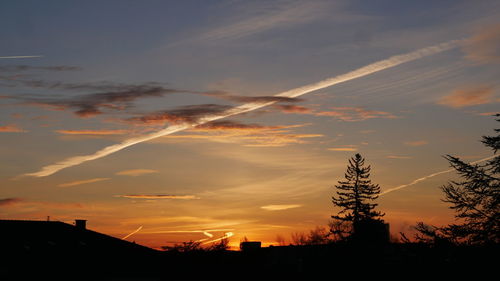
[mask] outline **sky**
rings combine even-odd
[[[294,234],[329,224],[330,216],[339,211],[331,204],[335,184],[342,179],[350,157],[359,152],[372,167],[371,178],[384,193],[377,201],[393,234],[412,231],[411,226],[420,220],[437,226],[453,222],[454,214],[442,200],[441,186],[455,177],[443,155],[451,154],[471,163],[492,156],[492,152],[479,143],[482,135],[492,135],[499,104],[500,46],[500,2],[494,1],[81,1],[3,1],[0,14],[0,219],[58,220],[71,223],[76,219],[88,219],[88,228],[155,248],[194,239],[206,243],[227,236],[234,247],[245,237],[271,245]]]

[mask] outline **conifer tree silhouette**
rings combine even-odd
[[[462,179],[459,181],[449,181],[449,183],[441,187],[445,197],[443,201],[451,204],[450,208],[455,210],[457,222],[443,227],[437,227],[420,222],[414,227],[417,231],[415,237],[418,242],[435,243],[450,242],[458,244],[480,244],[484,245],[489,244],[496,244],[500,243],[500,154],[494,157],[488,161],[482,164],[472,164],[464,162],[459,158],[449,155],[444,156]],[[495,136],[483,136],[482,141],[486,146],[493,150],[495,156],[500,149],[500,134]],[[500,123],[500,114],[496,114],[497,119]],[[500,129],[494,129],[499,134]]]
[[[332,215],[332,219],[351,226],[350,234],[355,234],[357,231],[357,227],[363,223],[377,221],[382,222],[381,217],[386,215],[374,209],[378,204],[372,202],[378,198],[380,191],[380,186],[377,184],[373,184],[369,178],[371,167],[365,165],[365,160],[359,153],[349,159],[349,164],[345,176],[345,180],[339,182],[335,186],[337,189],[337,197],[332,196],[332,202],[334,206],[342,208],[337,215]]]
[[[483,164],[468,164],[456,157],[447,154],[446,158],[462,179],[461,181],[451,181],[446,185],[441,187],[445,195],[444,202],[451,203],[451,208],[456,211],[456,218],[462,223],[448,225],[443,231],[452,238],[471,244],[479,244],[500,243],[500,156],[497,156]],[[482,142],[496,154],[500,148],[500,129],[494,129],[498,134],[495,136],[483,136]],[[496,114],[497,119],[500,123],[500,114]]]

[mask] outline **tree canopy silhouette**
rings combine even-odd
[[[384,214],[375,210],[377,203],[372,202],[378,198],[380,191],[380,185],[371,183],[370,176],[371,166],[365,166],[365,159],[359,153],[349,159],[349,164],[345,176],[345,180],[340,181],[335,186],[337,189],[337,197],[332,196],[332,203],[337,207],[342,208],[337,215],[331,217],[337,222],[330,225],[336,225],[336,227],[332,227],[332,233],[338,237],[344,237],[346,232],[349,232],[349,237],[357,233],[366,226],[368,222],[382,222],[381,218]],[[352,226],[349,228],[339,226],[339,224]],[[336,233],[340,231],[344,233]]]
[[[429,226],[420,221],[415,227],[418,232],[416,239],[422,242],[434,242],[443,241],[473,245],[500,244],[500,156],[496,156],[482,164],[473,164],[465,163],[457,157],[446,155],[445,157],[461,178],[461,181],[451,181],[447,184],[441,187],[445,197],[443,201],[451,204],[450,208],[456,211],[457,222],[444,227]],[[495,136],[483,136],[482,143],[493,150],[495,156],[500,148],[500,134]],[[500,121],[500,114],[496,114],[496,121]],[[494,131],[500,133],[500,128]]]
[[[441,187],[445,195],[444,201],[451,204],[450,208],[456,211],[455,217],[461,222],[449,225],[443,229],[443,233],[453,240],[470,244],[479,244],[500,243],[500,156],[496,156],[483,164],[469,164],[464,162],[457,157],[447,155],[445,157],[461,178],[461,181],[450,181],[448,184]],[[493,150],[494,155],[500,149],[500,129],[495,129],[495,132],[499,133],[495,136],[483,136],[482,143]],[[500,122],[500,114],[496,114],[496,120]]]

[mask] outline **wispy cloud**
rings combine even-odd
[[[350,147],[350,146],[348,147],[340,147],[328,148],[327,150],[334,151],[347,152],[351,152],[359,150],[355,147]]]
[[[343,121],[351,122],[355,122],[378,118],[389,119],[394,119],[399,117],[389,112],[373,110],[371,110],[361,107],[332,107],[328,110],[320,111],[309,108],[303,106],[291,105],[273,105],[273,108],[278,110],[284,113],[295,114],[304,114],[318,116],[329,116],[337,119]]]
[[[499,112],[481,112],[483,113],[478,113],[478,115],[483,116],[497,116],[495,115],[499,114]]]
[[[474,35],[470,38],[466,40],[463,49],[466,54],[466,58],[478,63],[500,63],[500,24],[495,24],[487,27],[483,27]]]
[[[234,39],[245,37],[277,28],[288,27],[298,24],[305,23],[317,19],[326,14],[325,7],[326,2],[306,1],[299,1],[297,2],[288,3],[285,5],[275,5],[269,4],[259,9],[258,15],[250,16],[239,19],[233,19],[232,22],[226,23],[222,26],[209,30],[199,36],[199,40],[204,41],[216,41]]]
[[[412,157],[408,156],[403,156],[393,155],[389,155],[387,156],[386,157],[386,158],[391,159],[412,159]]]
[[[174,109],[156,112],[137,117],[133,117],[126,120],[129,122],[139,125],[162,125],[166,123],[192,123],[204,116],[209,115],[215,115],[220,114],[232,108],[232,107],[228,105],[210,104],[202,104],[198,105],[181,106]]]
[[[24,201],[23,199],[19,198],[3,198],[1,199],[0,200],[0,207],[10,206],[15,205],[19,203]]]
[[[416,147],[419,146],[427,145],[429,142],[425,140],[418,140],[414,141],[408,141],[404,142],[405,145],[410,146]]]
[[[300,204],[282,204],[278,205],[269,205],[261,206],[260,208],[265,210],[272,211],[276,211],[285,210],[289,209],[302,207],[302,205]]]
[[[333,107],[331,111],[324,111],[315,113],[315,115],[320,116],[330,116],[338,119],[344,121],[352,122],[361,121],[378,118],[394,119],[398,117],[392,114],[392,113],[381,111],[368,110],[360,107]]]
[[[153,194],[131,194],[129,195],[116,195],[116,197],[128,198],[133,199],[172,199],[185,200],[189,200],[200,199],[200,198],[194,195],[173,195]]]
[[[0,72],[18,72],[35,70],[50,71],[73,71],[80,70],[83,68],[76,66],[68,66],[64,65],[52,66],[40,66],[18,65],[6,65],[4,66],[0,66]]]
[[[125,170],[115,173],[116,175],[129,176],[139,176],[147,174],[156,173],[160,172],[158,170],[148,169],[131,169],[129,170]]]
[[[71,110],[79,117],[90,117],[102,114],[107,110],[120,111],[131,108],[135,100],[146,98],[155,98],[174,93],[184,93],[188,92],[192,93],[201,94],[199,92],[182,90],[169,88],[157,83],[121,84],[106,82],[68,83],[58,82],[53,82],[33,79],[29,80],[9,77],[0,77],[3,82],[1,86],[10,87],[24,86],[24,87],[71,91],[79,92],[84,91],[94,93],[76,95],[70,98],[66,97],[43,96],[31,97],[26,95],[18,96],[8,96],[7,98],[21,101],[27,105],[40,106],[47,109],[58,110]]]
[[[454,90],[450,95],[445,96],[438,101],[439,104],[455,108],[459,108],[490,103],[494,101],[493,96],[493,87],[487,86],[468,86],[458,89]]]
[[[44,56],[38,55],[26,55],[24,56],[0,56],[0,59],[19,59],[36,58],[40,58]]]
[[[2,198],[0,201],[0,207],[9,207],[14,206],[19,207],[40,208],[70,210],[85,208],[85,206],[79,203],[54,202],[40,201],[33,201],[21,198]]]
[[[292,133],[291,129],[305,126],[307,124],[272,126],[264,126],[256,124],[245,124],[233,121],[225,120],[227,121],[216,121],[204,124],[191,130],[192,134],[171,135],[165,138],[171,140],[181,139],[190,140],[201,140],[199,139],[228,143],[237,143],[245,146],[258,147],[279,147],[294,144],[301,144],[306,143],[305,139],[312,138],[322,137],[322,134],[306,134]]]
[[[0,126],[0,132],[13,133],[27,132],[24,130],[16,125],[12,124],[10,125]]]
[[[312,109],[303,106],[293,105],[273,105],[273,108],[277,109],[284,113],[306,114],[311,114],[313,113]]]
[[[80,185],[93,183],[103,181],[111,179],[109,178],[95,178],[91,179],[83,180],[59,184],[58,187],[70,187]]]
[[[100,135],[98,136],[105,135],[121,135],[129,133],[131,131],[125,130],[56,130],[57,133],[65,135]]]

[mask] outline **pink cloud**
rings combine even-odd
[[[493,102],[492,95],[493,97],[493,88],[488,86],[469,86],[461,89],[457,89],[448,95],[440,99],[438,103],[447,106],[455,108],[459,108],[477,105],[486,104]]]

